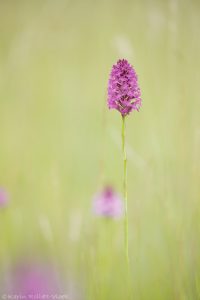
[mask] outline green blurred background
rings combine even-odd
[[[104,299],[109,300],[128,299],[128,293],[123,244],[123,220],[110,222],[93,217],[91,209],[93,195],[107,183],[112,184],[118,192],[122,192],[121,118],[118,112],[108,110],[106,106],[106,93],[108,77],[112,66],[118,58],[127,58],[136,69],[142,93],[143,105],[139,113],[135,112],[127,118],[128,186],[130,234],[131,280],[134,299],[191,300],[200,298],[200,159],[199,87],[200,51],[199,29],[200,25],[200,2],[196,0],[138,0],[132,1],[94,0],[78,1],[0,0],[0,185],[8,191],[10,200],[8,206],[0,211],[0,268],[3,280],[14,262],[23,255],[43,255],[79,281],[84,290],[84,299],[93,300]]]

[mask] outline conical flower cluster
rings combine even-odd
[[[120,197],[114,190],[111,186],[106,186],[102,191],[95,196],[94,201],[94,211],[96,215],[111,218],[118,218],[122,216],[123,212],[123,203]]]
[[[119,111],[123,117],[129,114],[131,111],[136,110],[138,111],[141,106],[141,94],[140,89],[138,85],[138,80],[137,75],[133,67],[129,64],[127,60],[123,59],[117,62],[112,68],[109,80],[108,87],[108,107],[111,109],[115,109]]]

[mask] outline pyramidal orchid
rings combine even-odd
[[[125,219],[124,224],[125,248],[127,265],[129,266],[129,257],[128,224],[128,211],[127,188],[127,159],[125,143],[125,120],[127,115],[134,111],[139,111],[142,103],[141,97],[141,93],[140,88],[138,84],[138,78],[134,68],[130,65],[128,61],[124,59],[120,59],[112,68],[109,79],[108,86],[108,95],[107,102],[109,109],[115,109],[121,113],[122,119],[122,140],[123,162],[124,167],[123,182],[123,190],[125,205]]]
[[[94,197],[93,208],[95,214],[106,218],[119,218],[122,216],[123,212],[123,203],[120,196],[119,196],[111,186],[106,186],[105,188]]]
[[[1,208],[5,207],[8,203],[8,195],[6,190],[2,188],[0,188],[0,207],[3,207]]]
[[[123,117],[129,114],[134,110],[139,110],[141,106],[141,94],[140,89],[138,85],[138,78],[136,73],[133,67],[129,64],[127,60],[123,59],[117,62],[112,68],[110,75],[108,86],[108,107],[111,109],[115,109],[120,112]]]
[[[25,299],[36,299],[36,296],[39,295],[45,294],[49,296],[53,293],[59,292],[59,285],[56,276],[53,269],[47,266],[42,265],[42,264],[22,262],[22,264],[18,265],[16,269],[13,273],[11,292],[15,294],[22,294]]]

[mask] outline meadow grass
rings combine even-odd
[[[143,106],[140,113],[134,113],[127,118],[128,192],[129,238],[129,250],[133,295],[135,300],[189,300],[200,299],[200,159],[199,90],[200,45],[199,35],[200,21],[200,4],[198,0],[100,1],[50,1],[0,1],[0,185],[8,190],[11,198],[8,207],[0,211],[0,266],[2,281],[6,280],[10,267],[20,255],[36,253],[47,257],[61,267],[62,271],[74,278],[83,289],[85,300],[115,300],[128,299],[127,288],[126,264],[124,256],[123,220],[117,221],[97,219],[92,215],[91,206],[92,196],[106,183],[111,183],[122,194],[123,165],[121,149],[121,118],[119,113],[106,109],[106,93],[108,76],[112,65],[120,57],[128,58],[137,71],[142,92]]]

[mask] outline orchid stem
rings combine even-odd
[[[125,206],[125,211],[124,228],[124,232],[125,250],[126,260],[128,268],[129,268],[129,247],[128,228],[128,208],[127,189],[127,156],[126,152],[125,135],[125,116],[122,116],[122,142],[123,160],[124,171],[123,176],[123,190]]]

